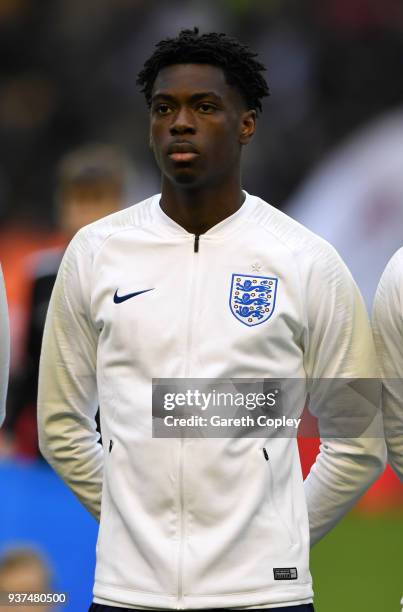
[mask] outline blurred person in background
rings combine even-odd
[[[129,168],[127,159],[118,149],[107,145],[89,144],[66,155],[61,161],[58,169],[55,213],[57,218],[57,224],[62,233],[66,245],[81,227],[125,207]],[[22,366],[18,374],[10,380],[10,389],[7,413],[0,452],[10,455],[14,453],[14,433],[18,419],[23,415],[33,421],[33,426],[26,429],[33,436],[26,446],[34,453],[38,453],[36,430],[36,409],[37,385],[41,344],[47,309],[59,266],[64,252],[64,246],[35,252],[29,259],[30,281],[32,285],[26,344]]]
[[[30,548],[15,548],[4,553],[0,560],[0,610],[5,612],[11,609],[21,612],[28,612],[34,609],[38,612],[49,612],[53,606],[46,604],[24,604],[19,605],[15,603],[7,605],[7,593],[50,593],[52,590],[52,580],[50,568],[44,558],[37,552]]]
[[[400,248],[389,261],[382,275],[376,292],[373,309],[373,321],[374,335],[377,354],[383,380],[383,413],[385,434],[388,450],[388,457],[389,463],[403,484],[403,248]]]
[[[1,266],[0,264],[0,427],[4,421],[9,371],[10,349],[9,323],[8,318],[8,313],[7,300]]]
[[[162,176],[162,193],[80,230],[65,253],[48,314],[42,351],[38,403],[38,420],[41,449],[51,465],[100,524],[92,611],[179,608],[313,610],[309,551],[345,514],[384,469],[385,449],[383,438],[325,439],[314,467],[303,484],[296,439],[267,439],[268,451],[262,452],[262,440],[156,440],[151,438],[151,381],[153,377],[261,377],[312,379],[313,395],[319,378],[369,378],[376,375],[376,362],[367,315],[358,290],[343,263],[330,245],[267,203],[241,189],[241,153],[255,132],[257,115],[268,92],[262,65],[248,47],[223,34],[199,34],[196,28],[160,42],[137,78],[150,110],[150,143]],[[250,297],[237,274],[246,278],[245,287],[272,282],[274,294],[260,301],[265,308],[247,308]],[[94,420],[99,401],[105,450],[99,443]],[[244,300],[231,295],[231,279],[239,283]],[[284,521],[271,510],[275,495]],[[347,408],[354,416],[356,405],[351,401]],[[370,415],[380,424],[378,410]]]

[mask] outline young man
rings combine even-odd
[[[0,427],[5,419],[5,407],[8,383],[9,369],[10,347],[9,325],[7,301],[3,277],[1,266],[0,267]]]
[[[403,247],[396,252],[387,265],[380,280],[375,297],[373,311],[373,324],[376,349],[383,380],[383,414],[385,435],[388,451],[388,459],[391,466],[399,478],[403,483]]]
[[[296,439],[153,439],[151,427],[151,383],[153,378],[272,378],[371,377],[376,369],[368,319],[356,285],[332,247],[271,206],[241,190],[241,150],[252,138],[262,97],[268,93],[261,66],[247,47],[222,34],[200,34],[196,31],[183,30],[176,39],[162,40],[138,77],[150,109],[150,142],[162,175],[162,193],[81,230],[68,248],[57,280],[46,325],[41,363],[39,401],[39,429],[42,452],[86,507],[100,521],[93,611],[144,609],[264,609],[303,612],[313,609],[308,549],[332,527],[383,470],[385,457],[383,440],[327,440],[303,489]],[[104,450],[97,442],[94,418],[99,401]],[[255,307],[250,307],[247,286],[262,283]],[[232,292],[233,281],[245,288]]]

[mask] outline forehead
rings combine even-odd
[[[234,102],[240,100],[240,95],[235,87],[228,85],[225,76],[224,71],[219,67],[207,64],[175,64],[162,68],[159,72],[155,80],[152,93],[153,97],[160,94],[181,95],[186,95],[190,96],[195,93],[204,92],[212,92],[216,93],[223,98],[229,98]]]

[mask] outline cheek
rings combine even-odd
[[[219,157],[222,161],[224,158],[231,158],[235,157],[239,152],[240,144],[235,131],[222,130],[215,133],[213,137],[210,139],[211,147],[211,152],[215,158]]]
[[[162,142],[164,135],[166,131],[163,125],[162,126],[160,122],[151,122],[150,127],[150,140],[153,144],[154,148],[158,148],[158,143]]]
[[[160,151],[161,147],[161,131],[158,129],[153,128],[155,129],[150,130],[149,143],[154,155],[155,159],[158,161],[161,157]]]
[[[150,146],[155,147],[155,145],[154,143],[158,141],[158,135],[156,132],[155,128],[151,127],[150,126],[149,135],[149,140]]]
[[[239,138],[240,128],[239,123],[236,119],[231,117],[227,117],[226,121],[221,121],[216,123],[212,123],[209,130],[211,137],[220,144],[224,146],[228,146],[230,144],[234,144],[239,142]]]

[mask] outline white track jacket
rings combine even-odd
[[[373,311],[373,321],[375,344],[383,381],[383,414],[388,451],[388,457],[390,464],[403,484],[403,248],[400,248],[394,255],[388,263],[380,280],[375,297]]]
[[[373,344],[365,307],[348,270],[330,245],[259,198],[248,194],[240,209],[199,237],[199,241],[161,211],[158,195],[81,229],[68,247],[53,292],[44,334],[39,383],[39,435],[41,452],[86,507],[100,522],[94,592],[95,601],[118,605],[156,609],[249,608],[294,605],[311,601],[313,593],[309,565],[309,548],[331,528],[382,471],[385,464],[385,443],[381,438],[325,439],[308,479],[303,483],[296,439],[152,439],[151,378],[294,378],[371,377],[376,375]],[[277,278],[276,303],[257,325],[234,315],[229,302],[233,274]],[[99,445],[94,418],[99,405],[103,446]],[[265,447],[270,460],[266,461],[261,447]],[[134,299],[118,299],[136,293]]]

